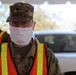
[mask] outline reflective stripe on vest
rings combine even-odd
[[[2,65],[2,75],[8,75],[8,71],[7,62],[7,49],[6,51],[7,47],[7,44],[2,44],[2,49],[1,53]]]
[[[3,36],[5,32],[6,31],[2,31],[1,33],[0,31],[0,44],[1,44]]]
[[[4,31],[3,30],[0,34],[0,37],[6,32]]]
[[[37,75],[42,75],[43,69],[43,44],[38,44],[38,51],[37,49],[38,53],[38,55],[37,58],[38,56],[37,61]]]
[[[46,62],[46,53],[45,54],[44,45],[43,44],[40,44],[40,43],[37,45],[37,51],[36,51],[37,53],[36,53],[36,56],[34,61],[34,63],[30,73],[30,75],[47,75],[47,62]],[[13,63],[11,57],[10,57],[10,53],[7,47],[7,43],[4,44],[2,44],[1,59],[2,59],[2,75],[17,75],[17,73]],[[14,70],[9,73],[9,70]],[[7,62],[9,66],[7,66]],[[12,74],[13,71],[13,74]],[[9,59],[7,60],[7,59]],[[7,50],[6,49],[7,49]],[[11,66],[11,67],[10,67]]]
[[[0,46],[2,43],[3,36],[5,33],[5,31],[1,31],[3,32],[0,32]],[[2,67],[1,64],[1,54],[0,57],[0,68]],[[2,74],[2,70],[0,69],[0,75]]]

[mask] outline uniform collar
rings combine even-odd
[[[36,51],[36,42],[33,38],[32,40],[32,44],[30,45],[32,45],[28,53],[25,58],[33,57],[33,59]],[[10,47],[12,55],[13,57],[14,55],[14,47],[12,42],[10,43]]]

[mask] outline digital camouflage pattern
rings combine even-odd
[[[19,48],[15,47],[13,43],[10,44],[10,45],[12,56],[13,59],[19,74],[17,75],[29,75],[31,68],[33,64],[34,58],[36,47],[36,41],[32,40],[34,41],[29,45],[28,46],[23,48]],[[62,75],[61,72],[58,60],[57,59],[50,48],[49,47],[47,48],[46,49],[48,61],[48,75]]]
[[[6,21],[8,22],[15,21],[20,21],[27,22],[31,20],[33,18],[34,8],[33,6],[27,3],[17,2],[19,3],[16,3],[10,6],[10,15],[7,19]]]

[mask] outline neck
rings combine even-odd
[[[18,48],[24,47],[30,44],[32,41],[31,41],[26,45],[19,45],[13,42],[13,43],[15,47],[20,47]]]

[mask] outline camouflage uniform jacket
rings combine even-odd
[[[10,42],[10,46],[9,44],[11,52],[13,61],[14,61],[15,66],[18,72],[18,75],[29,75],[29,73],[33,64],[34,54],[35,56],[36,45],[36,41],[33,40],[32,44],[31,42],[30,50],[27,50],[29,51],[25,54],[24,55],[22,58],[19,53],[16,52],[14,47],[12,42],[11,44]],[[59,65],[59,63],[57,59],[50,48],[49,47],[45,50],[47,51],[48,65],[48,75],[62,75],[61,72]],[[22,49],[18,50],[20,51],[21,54]],[[23,48],[24,50],[25,51],[26,51],[25,48]],[[17,58],[14,57],[15,55],[16,57]],[[23,52],[23,54],[24,53],[26,52]]]

